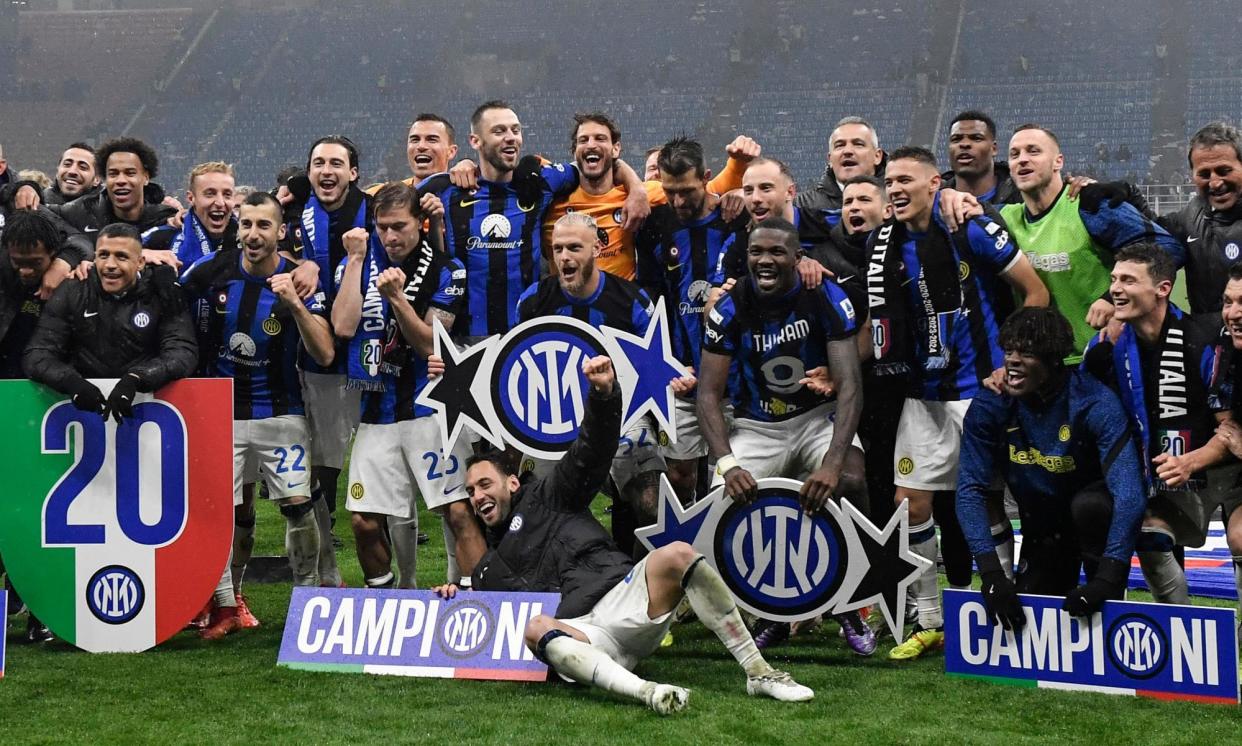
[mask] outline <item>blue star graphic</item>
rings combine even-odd
[[[683,541],[694,546],[704,522],[710,513],[715,500],[704,498],[687,509],[682,508],[680,501],[666,477],[662,474],[660,478],[660,506],[657,512],[657,524],[635,530],[635,537],[651,550],[679,541]]]
[[[675,398],[669,384],[672,379],[689,375],[689,371],[677,360],[672,351],[666,310],[662,299],[657,301],[652,319],[642,337],[606,327],[601,330],[614,340],[635,372],[629,394],[623,420],[623,428],[649,412],[653,414],[665,432],[675,433],[673,415]]]

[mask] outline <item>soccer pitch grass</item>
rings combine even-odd
[[[674,627],[675,643],[639,665],[640,676],[691,688],[690,709],[667,719],[598,691],[569,685],[423,679],[295,671],[275,666],[290,586],[249,584],[245,591],[262,626],[210,644],[187,632],[144,654],[86,654],[58,641],[36,647],[20,643],[25,617],[9,617],[7,678],[0,680],[0,722],[4,743],[276,743],[629,744],[980,743],[1238,743],[1242,738],[1242,712],[1237,708],[1012,687],[946,677],[941,654],[903,665],[885,659],[893,640],[885,636],[875,656],[865,660],[849,653],[832,623],[771,652],[770,660],[816,691],[816,700],[805,704],[784,704],[747,697],[742,673],[711,632],[696,623]],[[442,581],[444,569],[439,520],[424,511],[423,526],[432,539],[420,552],[419,581],[423,587]],[[283,520],[272,504],[260,504],[256,554],[281,553]],[[347,543],[337,554],[348,585],[361,585],[346,513],[342,508],[336,531]]]

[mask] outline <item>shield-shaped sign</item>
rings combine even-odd
[[[0,522],[0,550],[13,583],[30,609],[60,638],[90,652],[128,652],[149,649],[184,628],[211,595],[227,563],[232,533],[232,381],[227,379],[182,380],[134,399],[134,416],[120,425],[97,414],[80,411],[61,395],[29,381],[0,381],[0,399],[6,403],[6,418],[0,426],[0,459],[9,482],[5,497],[5,520]],[[92,381],[107,395],[115,380]]]

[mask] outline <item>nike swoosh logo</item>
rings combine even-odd
[[[1187,244],[1192,243],[1200,239],[1197,237],[1188,237],[1187,240]]]
[[[88,318],[93,317],[98,315],[98,312],[94,312],[84,311],[83,316],[83,318]]]
[[[1007,428],[1007,432],[1012,432],[1017,431],[1021,428],[1019,427],[1009,427],[1011,428]]]
[[[450,489],[443,492],[444,495],[448,495],[453,493],[457,491],[461,488],[461,485],[458,485]]]
[[[855,275],[850,275],[845,277],[837,278],[838,284],[847,282],[855,278]]]
[[[300,483],[295,483],[287,482],[286,484],[286,488],[294,488],[300,486]]]
[[[89,233],[98,232],[100,229],[96,227],[88,227],[83,229],[84,232]]]
[[[458,205],[462,207],[467,207],[476,204],[482,200],[476,199],[471,200],[461,200]]]

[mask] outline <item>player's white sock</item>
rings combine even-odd
[[[314,500],[314,513],[320,539],[318,558],[318,570],[321,582],[331,587],[338,587],[343,583],[337,561],[333,539],[331,517],[326,500],[321,498]]]
[[[1188,604],[1189,600],[1187,579],[1184,572],[1177,562],[1172,552],[1139,552],[1138,554],[1144,577],[1156,602],[1172,604]]]
[[[738,610],[731,594],[719,574],[700,556],[688,568],[682,580],[682,585],[689,601],[699,620],[715,633],[749,676],[764,676],[773,671],[758,649]]]
[[[992,524],[990,528],[997,554],[1000,560],[1002,569],[1008,579],[1014,580],[1014,563],[1015,545],[1013,527],[1008,521]]]
[[[390,516],[387,519],[388,530],[399,578],[398,587],[411,589],[416,587],[417,548],[418,521],[417,506],[411,508],[411,516],[405,518]]]
[[[231,564],[226,564],[224,571],[213,594],[213,601],[217,607],[236,607],[237,605],[233,584],[231,568]]]
[[[937,546],[934,520],[930,518],[923,523],[910,527],[909,536],[910,550],[915,554],[928,560],[930,564],[918,577],[912,585],[918,612],[918,625],[925,629],[935,629],[943,626],[943,622],[936,571]]]
[[[450,583],[458,583],[460,587],[464,587],[459,582],[459,578],[463,577],[457,563],[455,543],[455,536],[446,518],[442,514],[440,518],[447,557],[446,574],[446,580]]]
[[[247,525],[235,522],[234,527],[233,543],[230,560],[231,572],[234,593],[240,592],[245,570],[253,550],[255,530],[255,524],[253,520]]]
[[[286,547],[290,566],[293,573],[294,585],[301,586],[318,586],[320,581],[318,573],[319,531],[313,510],[295,515],[285,515],[287,524],[286,539]]]
[[[652,682],[647,682],[626,669],[602,651],[586,643],[566,635],[555,637],[546,643],[543,655],[555,670],[579,683],[593,685],[614,693],[644,702],[656,685]]]

